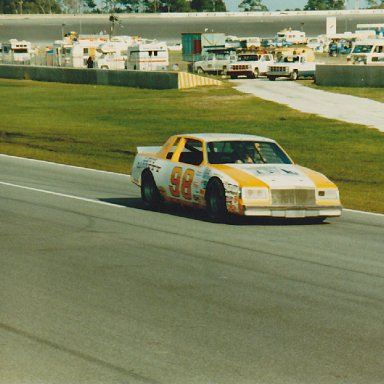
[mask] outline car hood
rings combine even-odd
[[[325,176],[306,168],[293,164],[233,164],[228,165],[232,170],[236,170],[239,172],[231,172],[240,184],[244,184],[251,185],[253,180],[255,183],[260,181],[271,188],[315,188],[330,182]]]

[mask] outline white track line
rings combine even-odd
[[[65,194],[51,191],[19,185],[10,183],[2,182],[0,182],[1,185],[3,185],[22,189],[34,191],[57,196],[62,197],[74,199],[89,202],[96,203],[104,205],[116,207],[120,208],[124,208],[123,206],[106,202],[105,202],[98,200],[81,197],[78,196]]]
[[[63,167],[74,168],[95,172],[107,173],[122,176],[130,177],[130,175],[112,172],[98,170],[90,168],[81,167],[59,163],[57,163],[46,161],[33,159],[14,156],[8,155],[0,154],[0,158],[5,157],[13,158],[30,161],[44,163],[55,165]],[[0,182],[0,184],[38,191],[45,193],[66,197],[71,198],[107,205],[116,207],[123,207],[121,206],[110,203],[84,198],[79,197],[75,196],[62,194],[50,191],[42,190],[8,183]],[[384,216],[384,214],[363,211],[348,209],[343,209],[344,211],[376,216]]]

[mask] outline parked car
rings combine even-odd
[[[163,202],[168,202],[206,209],[211,220],[220,221],[225,220],[229,214],[248,216],[266,216],[290,218],[310,218],[321,221],[328,217],[340,216],[342,210],[338,188],[324,175],[293,163],[285,151],[272,139],[252,135],[232,134],[183,134],[170,137],[162,147],[138,147],[132,170],[131,181],[141,187],[141,196],[146,205],[152,209],[157,209]]]
[[[197,61],[193,63],[193,71],[199,74],[211,74],[216,75],[225,74],[230,62],[235,60],[236,56],[235,51],[227,50],[224,51],[210,52],[206,54],[203,58],[203,60]]]
[[[273,54],[264,54],[242,53],[244,54],[239,54],[236,61],[230,63],[227,70],[227,74],[230,78],[234,79],[239,77],[244,76],[248,78],[256,78],[267,73],[268,66],[274,63]]]
[[[292,80],[296,80],[302,77],[307,77],[314,78],[316,69],[316,63],[307,61],[307,57],[304,55],[288,55],[268,67],[267,76],[269,80],[273,81],[280,77],[284,77],[288,78]]]

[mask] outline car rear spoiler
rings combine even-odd
[[[159,146],[144,146],[142,147],[137,147],[137,152],[138,154],[147,153],[157,154],[161,149],[163,147]]]

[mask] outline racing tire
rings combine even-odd
[[[228,218],[228,213],[226,203],[225,189],[221,181],[217,178],[212,178],[208,183],[206,190],[205,197],[206,203],[206,207],[209,219],[215,222],[223,222]]]
[[[141,179],[141,197],[147,207],[154,210],[160,206],[161,202],[161,196],[156,185],[155,181],[151,172],[148,169],[143,171]]]
[[[291,74],[290,78],[292,81],[296,81],[298,78],[298,73],[297,71],[293,71]]]

